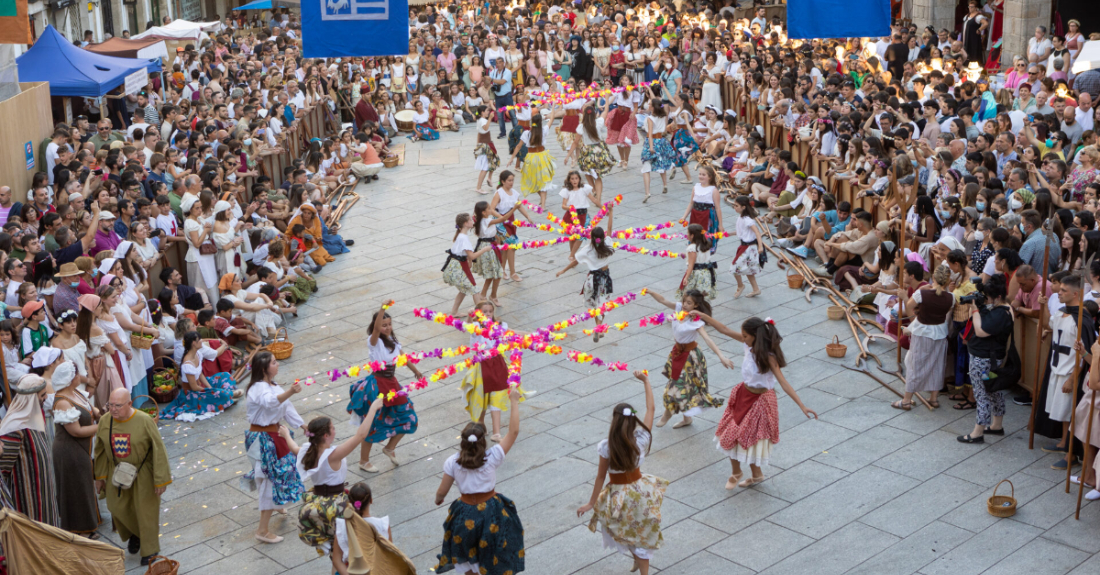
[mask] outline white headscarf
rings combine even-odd
[[[38,392],[46,385],[43,377],[33,374],[26,374],[16,384],[16,392],[9,407],[6,415],[0,425],[0,436],[27,429],[45,432],[45,421],[38,396]]]

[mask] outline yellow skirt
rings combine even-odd
[[[552,182],[555,176],[555,163],[549,152],[528,153],[523,163],[521,174],[521,191],[525,196],[542,191],[548,192],[553,191]]]
[[[477,363],[467,374],[461,382],[460,389],[464,391],[467,404],[466,408],[473,422],[478,422],[484,413],[488,413],[491,407],[503,412],[508,411],[510,403],[508,392],[504,390],[485,394],[481,366]],[[520,394],[519,401],[525,402],[525,392],[520,384],[515,390]]]

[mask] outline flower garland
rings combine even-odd
[[[642,248],[618,242],[613,242],[612,247],[616,249],[621,249],[628,252],[643,255],[649,255],[654,257],[671,258],[687,258],[686,253],[673,252],[666,250],[651,250],[647,248]]]
[[[554,79],[566,87],[566,92],[562,93],[539,91],[530,92],[535,98],[529,102],[515,104],[498,108],[498,112],[503,112],[532,107],[540,107],[544,105],[556,106],[568,104],[579,99],[606,98],[614,94],[644,89],[653,84],[660,83],[657,81],[643,82],[630,86],[609,88],[601,90],[597,87],[591,86],[580,92],[572,91],[560,76],[553,75]]]

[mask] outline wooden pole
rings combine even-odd
[[[1069,494],[1070,480],[1072,471],[1074,430],[1076,410],[1076,397],[1079,381],[1081,353],[1077,348],[1081,341],[1081,324],[1083,316],[1084,302],[1083,297],[1084,275],[1091,266],[1091,260],[1095,259],[1095,254],[1088,264],[1081,268],[1078,272],[1081,278],[1081,284],[1082,296],[1078,304],[1076,339],[1074,348],[1075,363],[1072,378],[1072,388],[1071,395],[1073,406],[1067,439],[1067,465],[1065,489],[1065,493]],[[1044,238],[1045,244],[1048,239]]]
[[[1046,359],[1041,352],[1043,338],[1044,318],[1048,307],[1044,305],[1040,310],[1040,314],[1036,331],[1037,349],[1036,365],[1034,370],[1035,376],[1031,396],[1032,402],[1029,423],[1029,439],[1028,446],[1029,450],[1034,449],[1034,438],[1035,432],[1034,427],[1037,405],[1039,400],[1038,396],[1041,386],[1041,378],[1045,367]],[[1049,263],[1049,246],[1050,220],[1048,219],[1042,224],[1042,232],[1046,238],[1044,249],[1043,268],[1040,272],[1041,281],[1040,288],[1040,295],[1045,294],[1047,280],[1046,275]]]
[[[1096,390],[1093,389],[1092,380],[1096,376],[1094,368],[1090,366],[1089,377],[1089,387],[1093,394],[1089,404],[1089,412],[1084,443],[1085,452],[1082,458],[1082,468],[1079,477],[1079,491],[1076,504],[1075,519],[1079,520],[1085,481],[1086,471],[1090,463],[1088,460],[1088,446],[1091,439],[1092,430],[1095,411]]]
[[[904,293],[905,283],[905,236],[907,221],[907,212],[908,208],[906,200],[897,195],[896,186],[896,179],[892,174],[890,186],[895,186],[895,197],[899,197],[899,202],[901,206],[901,226],[898,249],[898,254],[901,258],[902,262],[898,267],[898,283],[899,293]],[[896,330],[897,353],[896,360],[898,373],[903,373],[902,362],[902,347],[901,343],[902,333],[902,325],[905,312],[905,301],[908,296],[903,296],[899,298],[899,309]]]

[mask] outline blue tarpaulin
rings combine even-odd
[[[302,6],[302,20],[303,56],[311,58],[385,56],[407,54],[409,37],[408,0],[307,0]]]
[[[23,82],[49,82],[51,96],[88,97],[92,98],[102,96],[124,83],[126,76],[143,68],[152,73],[162,70],[160,58],[150,60],[113,57],[94,53],[74,45],[60,34],[52,25],[48,25],[31,48],[17,58],[19,80]]]
[[[880,37],[890,35],[891,14],[890,9],[890,0],[788,0],[787,5],[788,37],[794,39],[867,37]]]
[[[270,9],[273,7],[296,7],[300,5],[300,0],[256,0],[250,3],[231,9],[236,10],[265,10]]]

